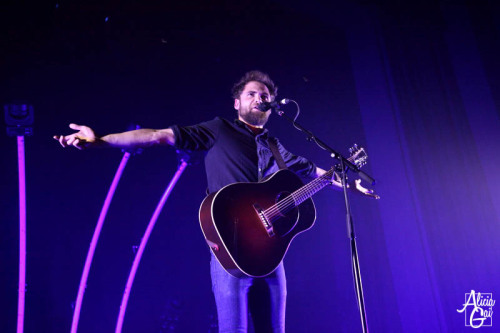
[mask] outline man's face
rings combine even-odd
[[[271,97],[268,89],[265,84],[255,81],[250,81],[245,86],[239,98],[234,100],[234,107],[238,112],[238,118],[242,121],[250,125],[257,127],[263,127],[266,123],[272,110],[264,112],[258,110],[256,106],[262,102],[271,102]]]

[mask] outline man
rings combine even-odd
[[[79,131],[71,135],[54,137],[63,147],[72,146],[81,149],[100,146],[121,148],[144,147],[155,145],[170,145],[179,149],[207,151],[205,162],[209,193],[213,193],[232,182],[257,182],[279,170],[278,165],[269,146],[269,141],[274,142],[287,167],[301,176],[315,178],[327,172],[302,157],[294,155],[287,151],[276,138],[272,138],[264,127],[272,111],[261,112],[258,108],[259,103],[273,101],[277,94],[277,88],[268,75],[259,71],[252,71],[245,74],[233,87],[234,106],[238,114],[238,119],[232,122],[218,117],[210,121],[187,127],[172,126],[165,129],[142,129],[97,137],[89,127],[70,124],[70,128]],[[217,307],[220,332],[247,332],[247,315],[250,311],[256,332],[285,332],[286,279],[282,262],[271,274],[261,278],[245,277],[237,278],[227,273],[212,254],[211,267],[212,284]],[[372,191],[357,187],[365,195],[375,197]],[[341,188],[339,183],[334,182],[334,186]]]

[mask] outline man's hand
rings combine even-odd
[[[52,137],[56,140],[58,140],[62,147],[73,146],[80,150],[87,148],[98,143],[98,139],[93,131],[90,127],[74,124],[73,123],[68,126],[72,129],[78,131],[78,132],[65,136],[60,135]]]
[[[361,179],[356,179],[352,187],[347,183],[347,188],[353,192],[357,194],[369,197],[376,199],[380,199],[380,196],[376,194],[373,190],[365,188],[361,185]],[[337,172],[334,172],[333,176],[331,180],[331,184],[334,188],[338,190],[342,190],[342,181],[340,177]],[[316,171],[316,177],[320,177],[326,173],[327,171],[317,166]]]
[[[362,195],[376,199],[380,199],[380,196],[375,193],[374,190],[368,189],[362,186],[361,183],[361,179],[357,179],[354,183],[354,191],[357,192]]]

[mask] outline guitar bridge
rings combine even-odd
[[[269,236],[272,237],[275,235],[272,223],[269,221],[264,212],[259,205],[255,204],[253,204],[253,206],[258,215],[261,222]]]

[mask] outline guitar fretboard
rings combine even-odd
[[[295,191],[274,205],[263,211],[268,220],[272,221],[274,220],[283,214],[288,212],[300,204],[331,183],[334,172],[334,167],[324,174],[305,185],[299,189]]]
[[[299,205],[319,191],[328,185],[332,183],[332,179],[335,171],[335,167],[332,168],[319,177],[290,194],[282,200],[263,211],[266,218],[271,222]],[[353,163],[358,167],[360,167],[366,164],[367,156],[363,148],[358,148],[355,144],[351,151],[355,149],[351,156],[348,160]]]
[[[299,205],[303,202],[328,185],[331,184],[334,171],[334,169],[332,168],[324,174],[289,195],[293,198],[294,203],[294,207]]]

